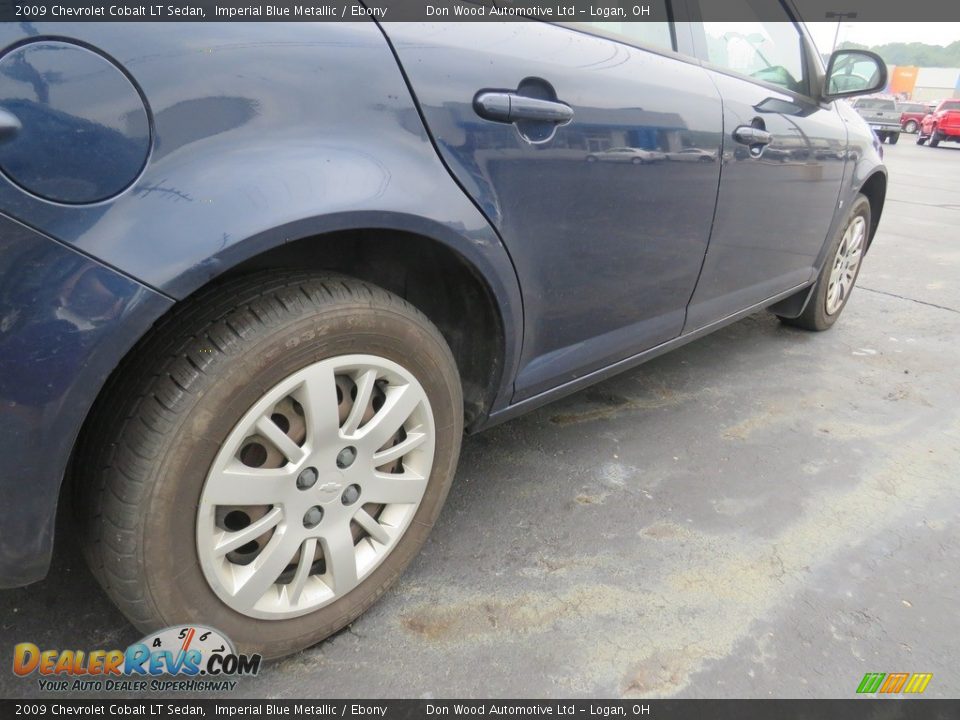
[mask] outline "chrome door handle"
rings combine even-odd
[[[772,136],[768,131],[745,125],[736,128],[733,133],[734,139],[739,143],[752,146],[761,145],[769,145],[772,141]]]

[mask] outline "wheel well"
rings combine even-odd
[[[340,231],[286,243],[247,260],[225,273],[224,278],[264,269],[314,269],[318,271],[334,271],[375,284],[405,299],[419,309],[437,326],[449,345],[457,363],[463,390],[466,429],[482,418],[489,410],[499,385],[503,367],[504,339],[503,325],[493,294],[478,272],[458,253],[436,240],[407,232],[378,229]]]
[[[870,241],[872,241],[878,227],[880,218],[884,204],[887,184],[887,180],[886,176],[883,172],[877,171],[868,178],[861,187],[860,192],[866,196],[870,204],[871,216]]]

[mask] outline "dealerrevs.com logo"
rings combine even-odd
[[[121,691],[125,692],[158,691],[219,691],[235,689],[237,682],[234,677],[258,674],[262,655],[237,654],[231,641],[216,629],[200,626],[175,626],[147,636],[123,650],[118,649],[72,650],[40,649],[35,643],[23,642],[14,647],[13,672],[20,677],[38,676],[39,689],[45,691]]]

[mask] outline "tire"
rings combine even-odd
[[[801,315],[795,318],[779,317],[784,324],[812,331],[821,331],[829,329],[838,319],[847,302],[858,277],[867,245],[871,224],[871,211],[868,199],[862,193],[854,201],[845,220],[841,225],[830,245],[811,297]],[[849,289],[844,293],[840,302],[828,312],[828,293],[832,288],[830,283],[831,275],[838,258],[838,252],[843,244],[848,230],[859,226],[860,220],[864,224],[857,264],[849,281]]]
[[[918,133],[916,140],[916,144],[921,145],[921,146],[925,144],[928,138],[922,134],[922,128]]]
[[[888,141],[891,146],[897,144],[900,138],[900,133],[892,133],[888,135]]]
[[[903,131],[910,134],[918,132],[919,127],[918,123],[914,120],[910,120],[903,126]]]
[[[591,163],[595,163],[597,160],[596,156],[588,155],[586,158],[586,162]]]
[[[83,433],[75,467],[76,499],[85,552],[94,574],[123,613],[144,633],[177,623],[194,622],[220,629],[243,651],[276,658],[313,645],[354,620],[383,594],[418,552],[440,512],[455,472],[463,428],[462,394],[455,361],[439,330],[413,306],[380,288],[345,277],[274,271],[233,279],[201,292],[165,319],[137,346],[109,383]],[[238,452],[224,460],[245,474],[267,472],[270,490],[326,510],[330,531],[295,503],[267,505],[259,520],[282,513],[284,521],[268,530],[269,541],[260,537],[205,565],[213,550],[201,542],[208,531],[252,533],[255,508],[239,502],[226,503],[249,511],[246,526],[207,494],[237,485],[217,485],[216,465],[236,441]],[[270,581],[256,608],[244,609],[217,584],[217,567],[236,572],[237,552],[256,552],[283,572]],[[348,423],[360,434],[379,416],[402,419],[392,438],[375,453],[390,452],[407,438],[414,446],[376,471],[364,453],[362,439],[343,441]],[[285,452],[262,438],[251,443],[241,424],[251,413],[291,440]],[[336,373],[335,365],[368,362],[385,375],[362,364],[349,391],[369,398],[361,414],[342,417],[350,376]],[[396,495],[397,482],[415,482],[420,503],[407,497],[413,485],[403,485],[403,496],[370,505],[380,474],[387,478],[378,486]],[[383,555],[362,567],[360,545],[385,532]],[[298,441],[303,462],[318,466],[293,475],[281,475],[291,464]],[[391,511],[396,527],[376,520],[369,533],[358,524],[361,510],[374,519]],[[343,551],[328,563],[322,531],[340,539]],[[420,480],[394,479],[389,474],[408,471],[407,463],[419,463]],[[367,445],[392,429],[386,420],[372,427]],[[297,440],[294,424],[331,442]],[[310,544],[297,538],[316,525],[320,539]],[[275,392],[290,393],[278,404],[257,408]],[[306,569],[299,587],[310,587],[289,600],[301,566]],[[352,478],[369,478],[370,493],[355,490]],[[336,558],[348,557],[355,563],[342,574]],[[289,613],[270,614],[286,595]],[[342,594],[332,590],[352,573],[354,584],[344,582]],[[346,442],[357,443],[352,453],[336,449]],[[327,587],[319,576],[321,569],[335,580]],[[264,493],[263,479],[255,479],[256,493]],[[283,384],[305,377],[288,392]],[[287,565],[282,553],[296,547]],[[280,464],[262,461],[273,452]],[[285,589],[274,583],[289,578]]]
[[[930,136],[929,141],[929,146],[935,148],[940,144],[942,137],[936,127],[934,127]]]
[[[631,163],[635,165],[640,165],[644,163],[644,159],[637,157],[631,159]]]

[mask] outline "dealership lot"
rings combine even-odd
[[[917,147],[906,134],[897,146],[884,146],[891,179],[882,225],[845,315],[830,333],[812,334],[783,327],[764,312],[614,379],[467,441],[450,499],[422,554],[383,600],[347,630],[301,654],[269,665],[258,678],[241,680],[236,695],[279,697],[659,696],[850,697],[865,672],[933,672],[926,696],[956,696],[960,544],[960,245],[960,146]],[[0,593],[0,648],[28,640],[44,648],[112,649],[125,647],[140,636],[111,605],[89,575],[62,522],[53,571],[42,584]],[[37,696],[36,679],[21,680],[6,672],[0,676],[3,696]]]

